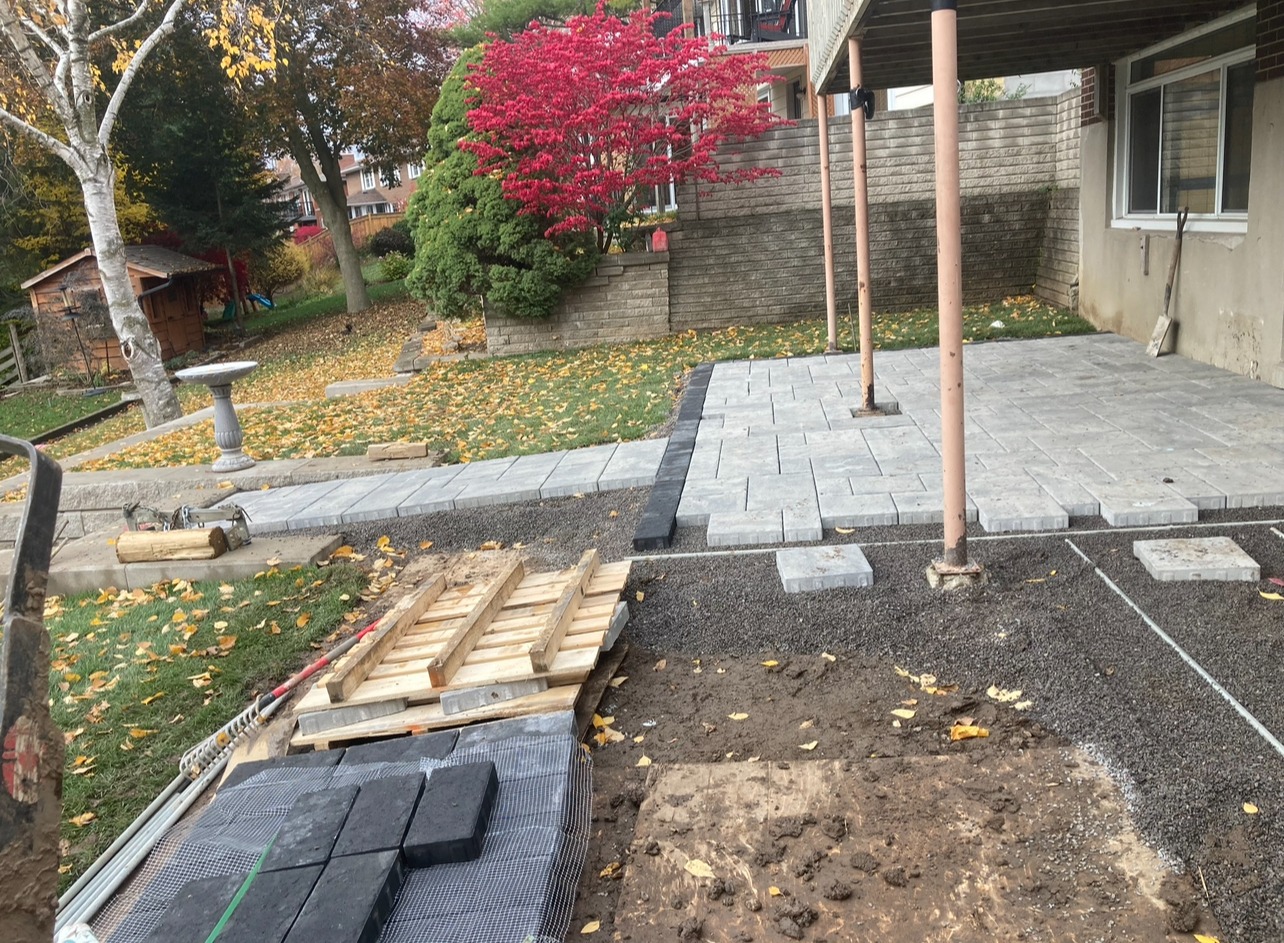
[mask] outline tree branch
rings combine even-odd
[[[128,91],[147,57],[174,29],[176,19],[186,0],[172,0],[161,22],[145,39],[124,71],[103,115],[98,134],[99,144],[106,150],[119,112]]]
[[[103,27],[90,34],[87,39],[87,43],[91,46],[103,39],[129,28],[142,19],[152,5],[152,0],[141,0],[132,14],[114,23]]]
[[[0,34],[7,39],[19,62],[37,88],[65,124],[74,118],[71,104],[61,87],[56,84],[28,38],[12,4],[8,2],[0,2]]]
[[[52,52],[61,59],[65,55],[66,50],[55,42],[53,38],[46,33],[41,27],[27,17],[22,17],[21,22],[22,26],[35,36]]]
[[[51,135],[37,128],[3,108],[0,108],[0,124],[5,124],[35,140],[39,145],[53,153],[74,169],[75,154],[70,147]]]

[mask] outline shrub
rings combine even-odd
[[[320,225],[312,224],[297,227],[292,235],[294,244],[299,244],[307,241],[325,230]]]
[[[493,308],[518,317],[546,317],[553,312],[565,288],[583,281],[592,272],[598,255],[592,235],[570,234],[555,241],[543,238],[549,222],[535,215],[519,215],[520,205],[503,197],[500,181],[491,176],[476,177],[477,158],[457,146],[460,139],[468,133],[466,80],[470,64],[481,60],[480,49],[464,54],[444,84],[432,116],[426,167],[406,214],[416,240],[414,266],[406,282],[413,294],[429,303],[439,316],[450,318],[472,313],[483,296]]]
[[[253,257],[250,263],[250,283],[254,290],[271,300],[277,290],[300,280],[306,276],[310,267],[309,257],[305,250],[292,243],[278,243],[266,251]]]
[[[393,251],[386,254],[383,258],[380,265],[380,272],[382,280],[390,282],[404,279],[409,275],[413,265],[413,260],[408,256],[400,252]]]
[[[413,257],[415,250],[414,241],[407,221],[402,219],[388,228],[378,231],[370,238],[368,246],[372,254],[382,259],[392,252],[400,253],[408,257]]]

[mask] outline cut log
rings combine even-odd
[[[342,702],[368,677],[370,673],[395,646],[405,633],[441,594],[445,587],[445,577],[440,573],[420,590],[404,597],[383,616],[374,630],[338,661],[325,680],[325,688],[332,702]]]
[[[525,576],[523,564],[518,560],[510,564],[491,585],[442,645],[437,654],[428,661],[427,668],[430,683],[435,688],[444,687],[467,657],[493,618],[501,609]]]
[[[590,549],[583,554],[571,578],[551,613],[547,616],[538,636],[530,650],[531,667],[534,672],[546,672],[550,670],[576,610],[584,598],[585,591],[597,570],[599,559],[596,549]]]
[[[222,527],[216,527],[163,531],[126,531],[116,538],[116,555],[120,563],[151,562],[173,560],[199,560],[216,558],[227,552],[228,546],[226,535]]]

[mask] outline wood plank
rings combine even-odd
[[[585,591],[600,563],[597,549],[590,549],[583,554],[572,576],[553,610],[547,617],[540,629],[539,635],[530,648],[531,669],[536,672],[548,671],[561,644],[574,613],[585,596]]]
[[[508,718],[562,710],[573,710],[581,685],[575,683],[550,688],[545,691],[508,701],[489,705],[452,715],[446,715],[438,702],[412,707],[398,714],[329,730],[314,736],[298,734],[291,740],[291,747],[337,745],[354,740],[361,740],[421,733],[437,729],[460,726],[476,721]]]
[[[445,587],[445,575],[437,574],[428,584],[404,597],[379,619],[376,629],[338,661],[326,678],[325,689],[331,702],[342,702],[353,694],[387,653],[392,650],[405,632],[415,621],[440,595]]]
[[[511,562],[492,583],[485,595],[478,599],[469,615],[459,624],[442,644],[438,652],[428,660],[426,667],[429,681],[434,688],[445,687],[472,650],[474,644],[487,629],[492,618],[525,577],[525,571],[521,560]]]

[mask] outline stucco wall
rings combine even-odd
[[[1171,312],[1176,322],[1165,349],[1284,387],[1284,214],[1279,210],[1284,186],[1284,77],[1258,82],[1255,93],[1248,231],[1237,234],[1187,232]],[[1141,242],[1146,234],[1136,230],[1111,228],[1115,121],[1084,126],[1082,140],[1082,243],[1081,312],[1097,326],[1141,341],[1149,338],[1162,307],[1165,282],[1175,243],[1173,232],[1149,232],[1149,275],[1143,274]]]

